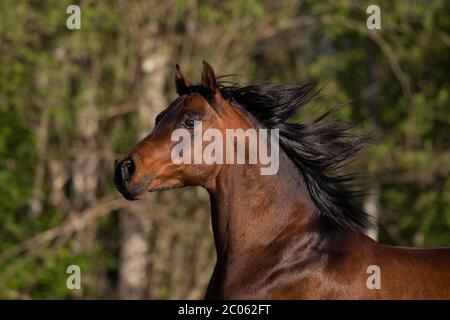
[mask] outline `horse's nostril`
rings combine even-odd
[[[122,163],[122,176],[124,180],[130,180],[133,175],[134,175],[135,171],[135,165],[133,161],[134,160],[128,159]]]

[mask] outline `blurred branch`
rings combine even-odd
[[[125,115],[130,113],[137,112],[138,109],[134,105],[130,104],[125,104],[121,105],[117,105],[108,107],[107,109],[102,112],[98,112],[100,113],[99,115],[101,119],[106,119]]]
[[[370,38],[377,44],[387,57],[392,70],[400,84],[404,95],[406,99],[407,105],[411,105],[413,103],[412,96],[412,92],[410,86],[409,80],[406,74],[401,67],[399,60],[395,52],[379,33],[375,31],[369,31],[368,34]]]
[[[4,262],[17,255],[22,254],[26,254],[31,251],[32,251],[59,237],[71,235],[73,233],[82,229],[94,220],[101,216],[128,205],[125,200],[116,198],[114,199],[107,198],[109,199],[102,199],[94,206],[84,210],[76,214],[71,214],[67,221],[63,222],[62,224],[43,232],[16,245],[11,247],[0,254],[0,260]]]
[[[380,48],[387,58],[392,71],[394,74],[402,89],[403,94],[406,100],[406,105],[412,105],[413,102],[412,97],[412,91],[410,86],[410,82],[408,77],[402,68],[400,64],[398,56],[386,40],[382,37],[381,32],[376,30],[372,31],[367,29],[365,24],[363,22],[341,16],[335,17],[329,17],[328,15],[327,19],[332,23],[346,27],[354,30],[362,34],[366,35]]]

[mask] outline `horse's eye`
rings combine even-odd
[[[182,124],[183,124],[183,126],[189,129],[190,129],[194,128],[195,124],[195,121],[192,119],[185,119]]]

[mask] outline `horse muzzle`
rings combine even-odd
[[[146,190],[153,179],[152,175],[148,177],[141,183],[133,183],[132,179],[136,172],[136,165],[134,161],[130,156],[126,158],[121,160],[115,160],[114,183],[118,191],[123,195],[125,199],[130,200],[138,200],[138,195]]]

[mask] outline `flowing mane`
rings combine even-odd
[[[357,175],[340,174],[336,172],[352,159],[366,144],[368,140],[368,135],[359,136],[353,133],[354,125],[334,119],[327,121],[342,105],[336,106],[310,122],[298,123],[288,122],[300,108],[304,107],[309,101],[317,96],[317,81],[300,84],[267,84],[243,86],[239,84],[226,81],[220,81],[218,86],[223,97],[234,105],[239,105],[249,112],[265,127],[271,129],[279,129],[281,147],[294,162],[301,172],[312,199],[322,217],[342,227],[357,231],[364,232],[370,224],[370,218],[358,204],[361,196],[365,194],[361,187],[361,181]],[[211,92],[200,86],[192,86],[189,93],[197,92],[201,94],[213,105],[217,105]]]

